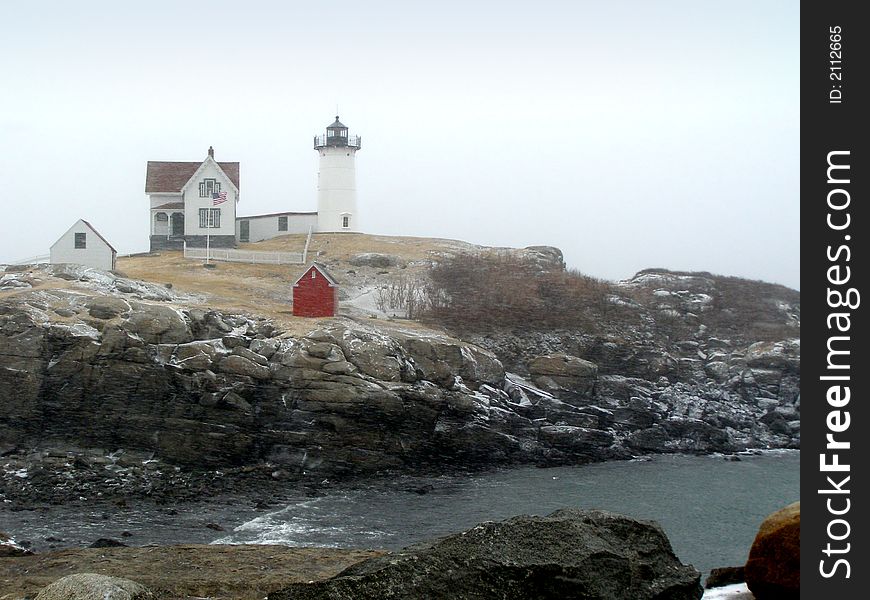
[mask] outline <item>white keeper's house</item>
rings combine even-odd
[[[184,245],[203,247],[208,243],[213,247],[233,247],[238,243],[255,242],[293,233],[322,232],[358,232],[358,216],[356,204],[355,156],[361,147],[361,137],[349,135],[349,130],[337,117],[326,129],[326,134],[314,136],[314,149],[319,153],[318,190],[318,210],[314,212],[289,211],[237,217],[237,208],[240,198],[240,162],[217,162],[214,157],[214,150],[211,146],[203,162],[179,162],[151,161],[147,162],[145,191],[150,201],[150,246],[152,251],[163,249],[182,249]]]
[[[150,246],[152,251],[162,249],[181,249],[186,241],[189,246],[206,246],[206,236],[210,235],[210,244],[215,247],[235,247],[235,228],[236,206],[239,202],[240,166],[238,162],[217,162],[214,157],[214,149],[210,147],[204,162],[181,162],[149,161],[147,165],[145,191],[150,201]]]

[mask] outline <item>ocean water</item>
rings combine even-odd
[[[36,549],[86,545],[98,537],[113,537],[131,545],[182,543],[246,543],[398,549],[412,543],[465,529],[481,521],[502,519],[521,514],[544,515],[564,507],[603,509],[661,523],[679,558],[706,573],[713,567],[743,565],[760,522],[773,511],[799,499],[799,453],[795,450],[744,456],[734,463],[719,456],[656,456],[649,460],[608,462],[574,467],[508,469],[466,476],[404,477],[350,488],[328,485],[319,496],[311,496],[289,490],[267,510],[256,510],[254,498],[234,497],[214,502],[173,507],[179,513],[149,504],[133,504],[125,509],[55,507],[36,514],[29,512],[10,513],[0,509],[0,524],[17,539],[31,541]],[[216,522],[226,530],[218,533],[204,526]],[[119,537],[124,530],[133,535]]]
[[[280,543],[398,549],[411,543],[466,529],[481,521],[502,519],[521,514],[544,515],[563,507],[603,509],[661,523],[679,557],[705,573],[714,567],[743,565],[760,522],[773,511],[799,499],[799,453],[795,451],[742,457],[738,462],[725,461],[722,456],[660,456],[647,461],[620,461],[574,467],[513,469],[467,477],[409,478],[390,488],[359,489],[297,501],[236,526],[231,533],[216,540],[221,543]],[[433,488],[423,495],[411,490],[428,485]]]

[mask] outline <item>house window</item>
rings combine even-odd
[[[311,272],[311,278],[314,279],[316,278],[316,272],[317,271],[313,270]]]
[[[342,225],[344,228],[348,228],[349,226],[349,216],[343,216],[342,219]]]
[[[220,215],[221,209],[217,208],[199,208],[199,228],[220,228]]]
[[[212,198],[214,193],[220,193],[221,189],[221,184],[212,178],[207,179],[199,183],[199,196],[202,198]]]
[[[86,249],[86,233],[75,233],[74,246],[75,249]]]
[[[343,137],[347,137],[348,131],[346,130],[341,130],[340,132],[340,136]]]
[[[287,231],[288,229],[288,217],[286,216],[281,216],[279,217],[278,218],[278,231]]]

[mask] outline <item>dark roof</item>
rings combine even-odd
[[[289,211],[284,212],[272,213],[265,214],[252,215],[241,217],[236,217],[236,220],[252,219],[259,218],[279,216],[290,215],[315,215],[318,213],[315,211],[307,212]]]
[[[169,202],[156,207],[153,207],[152,210],[165,209],[184,209],[184,202]]]
[[[182,162],[148,161],[147,165],[145,193],[175,193],[179,192],[204,162]],[[240,190],[240,162],[216,162],[236,187]]]
[[[331,125],[327,127],[328,129],[333,128],[342,128],[347,129],[347,126],[343,125],[339,120],[339,116],[337,114],[335,120]]]
[[[117,253],[116,249],[86,220],[82,219],[82,222],[90,228],[113,252]]]
[[[338,282],[335,279],[326,269],[323,265],[317,262],[311,262],[306,268],[300,276],[295,280],[293,285],[296,286],[303,277],[310,271],[312,267],[316,268],[327,280],[327,281],[334,286],[338,286]]]

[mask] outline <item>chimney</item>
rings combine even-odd
[[[208,150],[208,156],[213,159],[214,159],[214,150],[212,146],[210,146]]]

